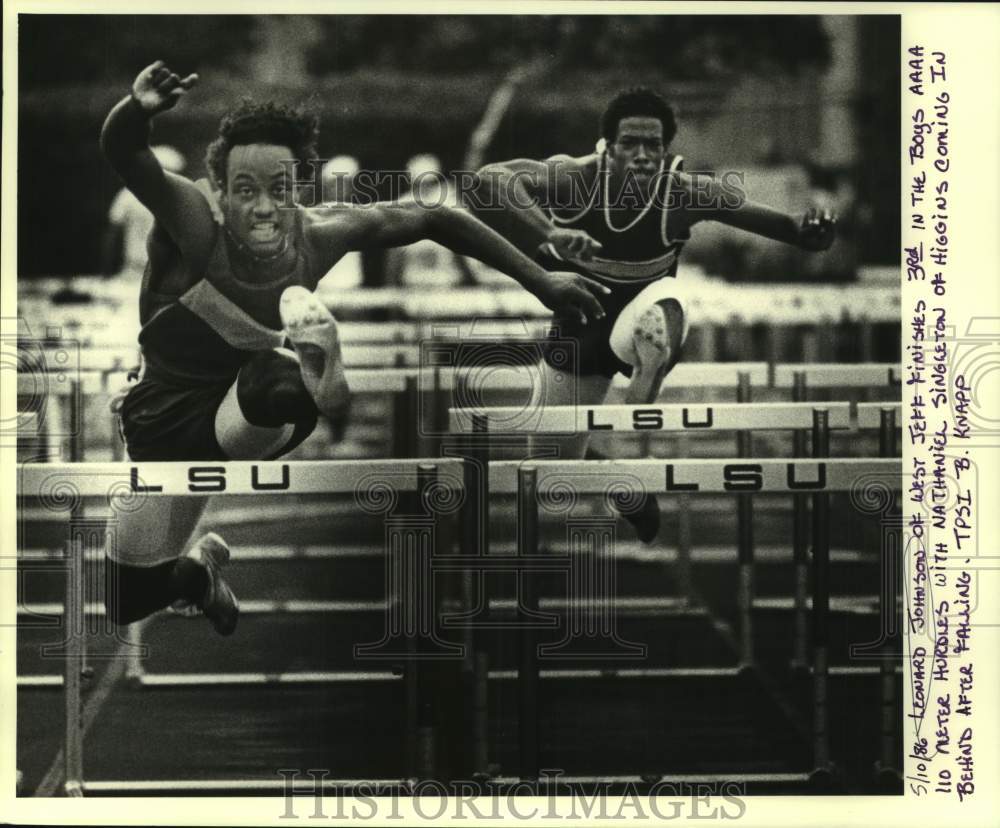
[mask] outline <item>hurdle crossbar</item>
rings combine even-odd
[[[567,434],[617,432],[644,434],[656,431],[665,432],[804,429],[812,426],[814,409],[823,408],[829,412],[831,428],[844,429],[850,426],[850,403],[789,403],[728,403],[656,405],[540,406],[533,408],[504,407],[486,408],[480,410],[456,408],[448,409],[451,431],[468,432],[472,430],[472,413],[481,414],[490,433]]]
[[[313,545],[293,546],[263,544],[259,546],[230,546],[230,563],[269,561],[303,562],[328,560],[371,559],[383,559],[386,553],[384,546],[345,546]],[[677,550],[652,548],[638,542],[621,541],[614,547],[617,560],[659,564],[676,562]],[[736,561],[736,549],[732,546],[706,544],[692,548],[690,554],[693,561],[705,564],[727,564]],[[66,556],[63,548],[39,548],[20,549],[17,556],[18,562],[30,565],[57,562]],[[757,545],[755,549],[755,562],[764,564],[790,562],[793,558],[793,550],[790,546],[772,545]],[[851,549],[833,549],[831,553],[831,560],[838,563],[879,563],[878,556]],[[91,550],[85,553],[87,563],[104,562],[105,552]],[[507,544],[494,543],[490,548],[498,554],[508,554],[512,551]],[[550,543],[546,545],[551,552],[558,553],[561,549],[560,543]]]
[[[417,782],[412,779],[344,779],[338,780],[306,777],[286,780],[279,778],[218,780],[188,779],[164,780],[105,780],[83,781],[82,789],[83,794],[169,794],[227,793],[314,796],[321,794],[363,792],[368,795],[383,795],[392,788],[409,794],[416,790]],[[551,777],[550,783],[544,775],[537,784],[542,792],[553,786],[559,795],[565,795],[572,789],[568,786],[602,785],[627,785],[630,789],[657,784],[676,785],[712,784],[721,782],[743,784],[807,784],[811,777],[806,773],[784,772],[748,773],[735,771],[725,773],[645,775],[560,775]],[[523,792],[524,781],[517,777],[492,777],[491,786],[516,786]]]
[[[48,463],[24,464],[19,469],[19,493],[26,497],[38,497],[52,510],[67,509],[82,497],[112,496],[118,498],[185,495],[205,496],[264,494],[279,492],[287,494],[355,494],[361,497],[372,493],[371,486],[390,487],[397,492],[415,492],[419,489],[418,473],[421,466],[436,466],[439,476],[439,484],[461,489],[460,460],[429,459],[300,461],[252,463],[248,462],[208,463]]]
[[[537,365],[523,366],[473,366],[459,368],[430,366],[397,368],[346,368],[345,376],[352,393],[389,393],[405,391],[407,378],[415,378],[421,390],[452,390],[461,385],[483,391],[522,390],[534,388],[540,380]],[[58,371],[21,371],[18,375],[18,395],[38,397],[51,396],[63,397],[81,393],[85,395],[101,393],[124,386],[128,383],[128,375],[125,371],[71,370],[67,369]],[[768,386],[768,367],[766,363],[680,363],[666,378],[665,387],[707,388],[737,386],[740,373],[748,374],[754,387]],[[625,379],[620,376],[617,382],[622,383]]]
[[[901,370],[899,363],[861,363],[853,364],[831,363],[794,363],[775,365],[773,387],[783,389],[795,388],[796,374],[803,375],[807,386],[811,388],[849,388],[891,386],[900,384]]]
[[[63,348],[47,349],[37,352],[39,370],[43,367],[49,374],[64,372],[70,375],[77,371],[120,372],[139,365],[139,348],[89,348]],[[344,343],[341,352],[344,365],[348,367],[414,366],[420,364],[421,348],[418,344],[402,343],[349,344]]]
[[[237,506],[238,502],[230,498],[213,513],[213,524],[221,529],[251,523],[266,523],[297,519],[306,519],[343,514],[354,509],[354,504],[341,501],[324,504],[306,502],[279,509],[263,504],[253,508]],[[39,501],[26,494],[26,503],[20,509],[19,516],[23,525],[63,524],[65,518],[62,513],[43,506],[27,504]],[[714,493],[706,492],[699,497],[690,499],[688,509],[691,514],[717,514],[729,501],[729,492]],[[775,495],[754,506],[755,515],[767,514],[777,516],[786,515],[789,504],[784,501],[795,496],[790,494],[785,498]],[[82,511],[82,517],[106,517],[106,506],[95,500],[88,500]],[[661,514],[673,514],[681,512],[679,504],[672,498],[661,502]]]
[[[413,781],[406,779],[346,779],[336,780],[321,778],[285,779],[275,776],[274,778],[217,780],[191,779],[163,780],[103,780],[83,781],[81,786],[83,794],[138,793],[188,793],[229,792],[282,795],[313,795],[321,792],[326,793],[355,790],[374,793],[376,789],[399,788],[407,791],[412,789]]]
[[[767,362],[680,362],[668,373],[663,382],[663,388],[715,388],[736,387],[740,382],[740,374],[745,375],[750,387],[765,388],[770,385],[769,368]],[[613,380],[613,387],[626,388],[631,381],[622,374],[616,374]]]
[[[385,611],[388,606],[388,601],[306,600],[293,599],[283,600],[272,600],[263,599],[240,601],[240,614],[309,614],[324,613],[335,614],[377,612]],[[58,616],[64,613],[64,605],[58,602],[32,602],[18,605],[17,611],[18,615],[33,616]],[[100,617],[106,614],[104,604],[91,602],[84,606],[85,615]],[[162,618],[178,618],[183,617],[164,611]]]
[[[389,672],[333,671],[292,671],[294,672],[205,674],[195,673],[140,673],[130,678],[139,687],[183,687],[304,685],[329,684],[377,683],[401,681],[402,676]],[[572,680],[644,680],[731,677],[740,674],[742,668],[738,665],[716,667],[699,667],[576,669],[570,668],[539,671],[539,679],[547,681]],[[59,674],[37,674],[17,676],[17,686],[21,688],[62,688],[65,678]],[[881,667],[873,665],[830,665],[827,674],[838,677],[877,676],[883,671]],[[497,682],[518,680],[518,669],[494,669],[488,671],[488,681]],[[899,675],[903,668],[896,666],[893,671]]]
[[[437,465],[440,484],[456,490],[463,488],[459,460],[411,459],[407,460],[297,461],[264,463],[234,462],[217,464],[185,463],[64,463],[26,464],[19,468],[19,494],[43,499],[53,511],[71,506],[78,497],[190,496],[267,494],[277,491],[294,494],[364,494],[368,487],[390,485],[395,491],[418,491],[418,466]],[[542,495],[554,482],[571,482],[576,494],[605,494],[611,485],[642,486],[646,492],[665,494],[689,492],[722,493],[757,492],[787,493],[825,491],[847,491],[879,481],[895,489],[901,486],[901,462],[897,459],[838,458],[818,460],[734,459],[530,461],[539,471],[539,489]],[[490,489],[497,494],[516,494],[519,461],[490,462]]]
[[[708,493],[786,493],[826,491],[850,491],[877,483],[895,489],[901,488],[902,463],[897,459],[842,458],[816,460],[736,459],[633,460],[584,460],[498,461],[490,464],[490,485],[492,493],[507,494],[517,492],[517,471],[527,463],[537,467],[540,500],[544,504],[548,491],[558,485],[571,485],[574,494],[604,494],[623,486],[657,494]]]
[[[129,373],[122,371],[111,371],[82,370],[57,373],[40,372],[36,373],[22,371],[18,373],[18,395],[35,398],[56,397],[66,397],[76,394],[91,395],[105,393],[129,385]],[[420,369],[410,368],[346,369],[345,375],[352,393],[395,393],[405,391],[407,379],[418,376]],[[433,388],[433,371],[423,372],[423,388]]]

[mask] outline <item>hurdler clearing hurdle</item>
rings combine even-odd
[[[112,110],[104,125],[100,144],[116,172],[156,219],[148,241],[149,256],[140,299],[143,374],[120,400],[122,430],[131,460],[174,461],[269,459],[286,454],[308,436],[320,415],[336,421],[346,416],[349,400],[335,320],[313,293],[319,281],[348,251],[404,245],[427,237],[513,276],[554,311],[581,319],[604,313],[592,292],[605,290],[576,273],[549,273],[468,213],[445,205],[428,207],[415,201],[308,208],[298,205],[296,184],[288,178],[296,162],[305,170],[316,158],[317,116],[274,103],[244,102],[224,118],[205,158],[212,181],[195,183],[163,169],[149,147],[151,119],[171,108],[198,83],[196,74],[182,78],[158,61],[140,72],[129,95]],[[161,498],[144,505],[139,513],[121,510],[107,549],[107,610],[112,621],[126,625],[165,607],[204,613],[220,634],[232,634],[238,621],[238,602],[219,572],[230,556],[222,539],[209,533],[190,546],[191,535],[204,509],[205,499]]]
[[[469,204],[486,221],[547,267],[576,270],[610,289],[599,297],[606,315],[595,324],[583,325],[574,316],[555,313],[550,337],[578,342],[575,364],[560,364],[553,349],[543,357],[545,399],[535,405],[593,405],[605,402],[613,378],[618,371],[632,378],[625,402],[640,405],[655,400],[664,377],[677,362],[689,327],[684,291],[677,278],[678,257],[695,224],[710,219],[809,251],[825,251],[833,243],[835,218],[811,209],[801,221],[748,200],[738,185],[743,180],[719,179],[682,173],[683,157],[667,152],[677,128],[673,110],[660,96],[647,88],[619,92],[610,102],[601,119],[601,135],[597,151],[582,157],[559,155],[543,160],[518,159],[487,165],[480,170],[480,187]],[[626,515],[642,541],[653,542],[659,530],[659,512],[654,496],[648,496],[639,510]],[[587,450],[587,433],[555,439],[563,458],[582,458]]]

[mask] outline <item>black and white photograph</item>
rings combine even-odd
[[[961,275],[950,218],[956,199],[973,209],[950,112],[969,100],[928,29],[908,40],[905,12],[831,13],[803,6],[702,14],[539,3],[532,14],[497,7],[239,14],[5,12],[5,174],[2,447],[5,454],[4,599],[12,596],[4,689],[15,800],[254,797],[259,820],[310,819],[744,819],[761,797],[964,801],[974,796],[973,753],[990,739],[973,736],[973,608],[988,592],[972,556],[987,555],[988,449],[969,455],[977,436],[995,434],[996,279],[969,323],[947,303]],[[796,824],[833,824],[817,810]]]

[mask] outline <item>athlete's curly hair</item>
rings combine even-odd
[[[636,87],[621,91],[610,101],[601,118],[600,128],[602,136],[610,145],[616,138],[620,121],[624,118],[636,116],[645,116],[659,119],[662,125],[664,146],[668,146],[676,134],[677,126],[673,109],[660,95],[646,87]]]
[[[220,124],[218,137],[208,146],[205,162],[215,186],[225,189],[228,155],[233,146],[257,143],[263,143],[289,147],[297,161],[309,163],[316,159],[319,130],[319,120],[317,115],[306,110],[276,103],[272,101],[257,102],[250,98],[243,98],[234,109],[224,116]]]

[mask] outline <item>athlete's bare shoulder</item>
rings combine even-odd
[[[313,254],[314,260],[320,263],[321,267],[327,269],[339,260],[348,250],[352,249],[352,241],[359,228],[362,218],[358,211],[365,208],[347,203],[328,203],[312,207],[297,207],[300,214],[304,242]]]

